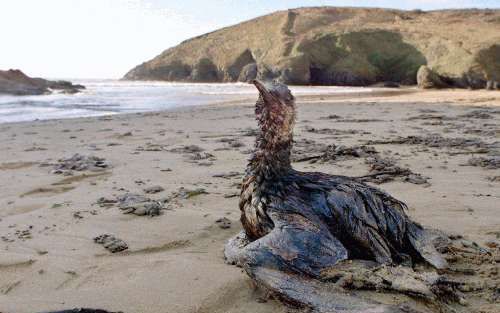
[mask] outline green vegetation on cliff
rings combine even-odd
[[[379,9],[318,7],[280,11],[188,40],[175,47],[168,49],[155,58],[136,67],[125,75],[125,79],[206,82],[224,82],[247,81],[255,78],[268,79],[277,79],[289,84],[348,85],[362,86],[385,81],[407,84],[415,84],[418,70],[422,65],[426,65],[450,86],[480,88],[484,87],[487,81],[500,81],[500,10],[451,10],[426,12]]]

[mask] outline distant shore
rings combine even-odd
[[[6,71],[0,70],[0,95],[24,96],[41,95],[45,95],[50,94],[56,91],[57,92],[69,94],[75,94],[85,89],[85,86],[72,83],[68,81],[60,80],[54,81],[41,78],[33,78],[26,75],[21,70],[11,69]]]

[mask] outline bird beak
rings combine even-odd
[[[266,88],[264,84],[258,80],[253,80],[253,82],[252,82],[256,87],[263,98],[265,102],[269,103],[277,100],[275,96],[272,95],[270,91]]]

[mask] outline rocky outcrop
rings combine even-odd
[[[80,91],[86,87],[79,85],[75,85],[67,81],[52,81],[39,78],[31,78],[19,70],[12,70],[0,71],[0,94],[21,95],[37,95],[48,94],[54,91],[59,91],[59,92],[72,94]]]
[[[425,64],[439,77],[445,86],[471,88],[485,88],[487,84],[494,86],[500,79],[500,34],[497,30],[500,25],[500,10],[451,10],[426,12],[378,9],[317,7],[277,12],[191,39],[165,51],[155,58],[136,67],[125,75],[124,79],[206,82],[226,82],[249,81],[255,78],[264,79],[275,79],[288,84],[339,85],[363,86],[385,82],[406,85],[417,84],[417,70]]]

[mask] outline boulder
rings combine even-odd
[[[497,81],[489,80],[488,80],[486,84],[486,89],[489,90],[497,90],[499,89],[499,85]]]
[[[445,82],[443,82],[439,75],[433,71],[428,67],[424,65],[419,68],[419,69],[417,73],[417,83],[418,87],[423,89],[440,88],[444,88],[448,86]]]
[[[257,64],[255,63],[252,63],[245,65],[242,69],[238,77],[238,81],[241,82],[250,82],[255,79],[256,79],[258,71]]]
[[[224,81],[232,82],[237,81],[244,81],[246,80],[240,80],[240,75],[247,76],[251,73],[253,69],[257,70],[256,67],[256,62],[251,51],[248,48],[239,55],[237,57],[228,68],[223,70],[224,77]],[[246,73],[243,73],[244,68],[246,71]],[[250,79],[255,79],[256,75],[254,77]],[[241,77],[243,79],[246,77]]]

